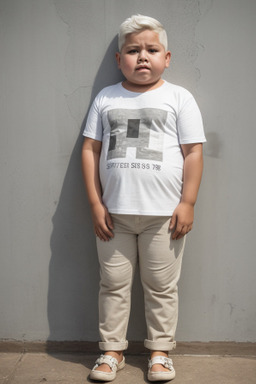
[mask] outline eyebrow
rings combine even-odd
[[[140,44],[129,44],[124,46],[127,48],[135,48],[140,47]],[[155,47],[157,47],[162,44],[158,43],[155,43],[154,44],[150,44],[146,45],[148,44],[145,45],[150,48]]]

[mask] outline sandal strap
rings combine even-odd
[[[103,354],[96,360],[94,369],[101,365],[102,364],[107,364],[113,372],[115,372],[117,371],[118,363],[117,359],[113,357],[108,355],[103,355]]]
[[[158,364],[164,365],[162,366],[166,368],[167,368],[171,371],[175,370],[174,369],[173,367],[173,363],[172,359],[162,356],[155,356],[154,358],[150,359],[148,364],[148,368],[151,369],[153,365]]]

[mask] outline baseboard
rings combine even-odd
[[[97,342],[77,341],[49,341],[43,342],[39,341],[31,342],[26,341],[0,340],[0,352],[9,353],[47,353],[51,354],[58,353],[71,353],[94,354],[99,354],[98,344]],[[173,352],[174,355],[218,355],[225,356],[223,355],[240,356],[256,356],[256,343],[242,342],[177,342],[177,347]],[[148,354],[148,351],[144,347],[143,342],[131,341],[128,349],[126,352],[127,355],[135,355]]]

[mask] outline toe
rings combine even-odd
[[[170,370],[167,368],[163,367],[163,365],[161,364],[154,364],[151,369],[152,372],[167,372]]]
[[[105,372],[111,372],[111,370],[109,366],[107,365],[109,364],[102,364],[98,366],[95,370]]]

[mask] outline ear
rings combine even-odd
[[[118,51],[115,56],[116,58],[118,68],[120,69],[120,59],[121,61],[120,57],[120,53]]]
[[[170,63],[171,57],[171,52],[169,51],[168,50],[165,54],[165,61],[166,59],[165,67],[168,68]]]

